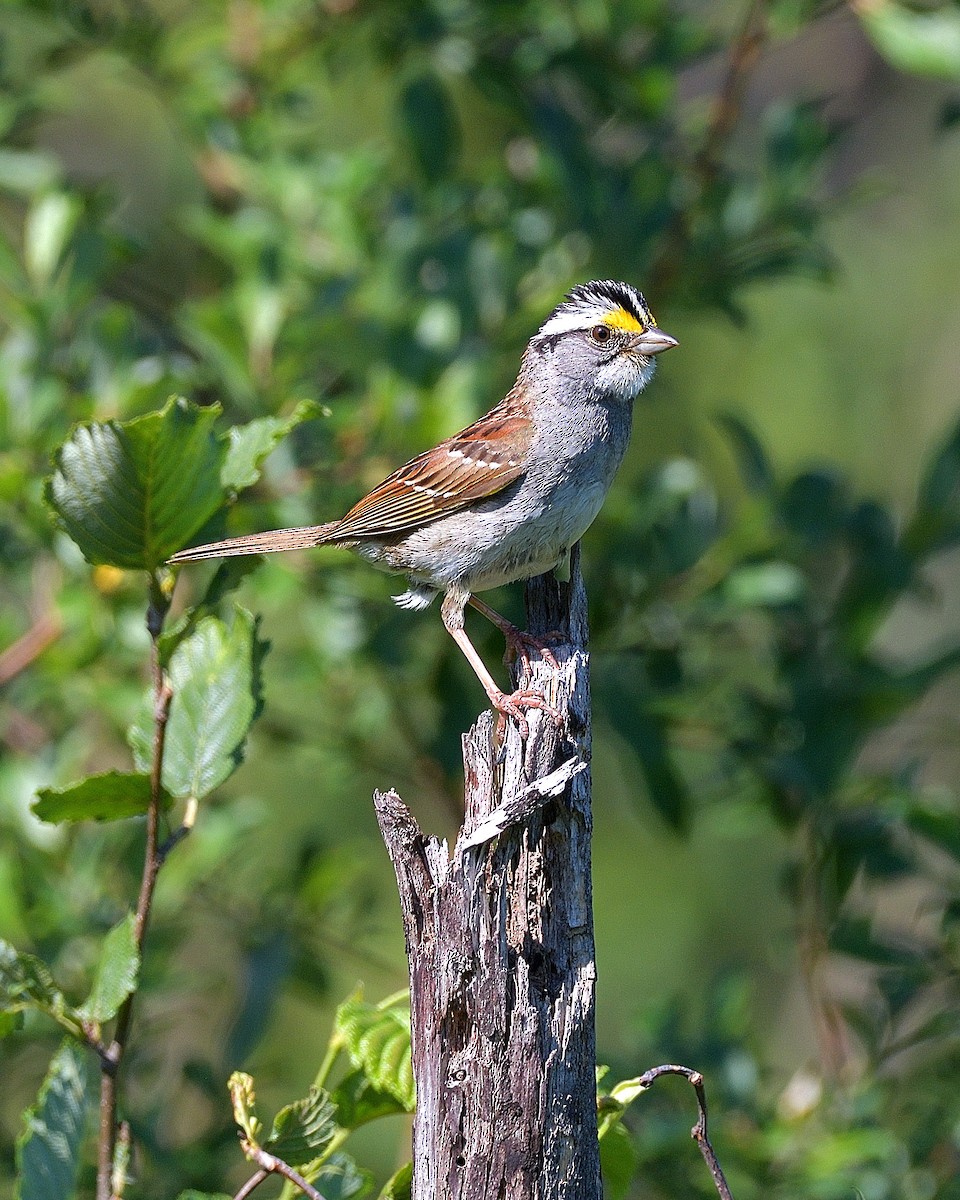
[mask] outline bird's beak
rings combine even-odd
[[[644,355],[653,356],[678,345],[678,340],[655,326],[651,326],[638,336],[635,345]]]

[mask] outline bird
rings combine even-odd
[[[481,418],[398,468],[355,504],[342,518],[320,525],[267,531],[184,549],[168,560],[173,565],[211,558],[268,553],[330,545],[349,548],[381,570],[407,576],[407,590],[393,599],[402,609],[423,610],[440,594],[442,622],[478,677],[494,710],[516,721],[522,736],[527,736],[526,708],[552,711],[541,693],[522,687],[508,695],[499,687],[466,633],[464,615],[468,603],[503,631],[509,651],[527,658],[532,647],[552,661],[546,642],[523,633],[475,594],[559,567],[598,514],[629,443],[634,401],[653,376],[656,356],[679,343],[658,327],[642,293],[628,283],[599,279],[574,286],[549,314],[523,351],[517,380],[505,397]]]

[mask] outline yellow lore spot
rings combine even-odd
[[[624,330],[633,333],[642,333],[645,327],[640,323],[634,315],[622,307],[618,307],[604,316],[604,322],[613,328]]]

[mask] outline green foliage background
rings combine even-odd
[[[583,550],[594,632],[596,877],[600,1053],[617,1080],[669,1059],[707,1073],[718,1148],[737,1196],[960,1197],[957,970],[960,828],[955,797],[960,441],[955,431],[960,308],[960,13],[954,5],[673,5],[660,0],[233,1],[225,5],[17,0],[0,11],[0,938],[36,959],[4,960],[0,1194],[13,1194],[14,1148],[27,1106],[42,1116],[59,1093],[40,1085],[53,1054],[79,1079],[83,1060],[54,1023],[95,993],[108,1020],[133,981],[109,984],[97,963],[137,895],[142,821],[49,823],[89,797],[73,780],[148,764],[146,574],[187,539],[331,519],[399,462],[482,412],[509,387],[525,340],[571,283],[605,275],[643,285],[662,326],[681,340],[639,405],[630,457]],[[344,554],[298,556],[209,581],[203,568],[182,572],[164,654],[218,613],[249,646],[244,700],[212,762],[164,765],[171,801],[212,786],[237,766],[244,729],[264,701],[241,768],[201,806],[195,828],[164,864],[143,964],[124,1103],[135,1143],[130,1197],[237,1187],[245,1177],[224,1085],[235,1068],[250,1069],[271,1111],[308,1091],[324,1056],[334,1007],[361,977],[372,1000],[404,986],[402,943],[392,881],[368,799],[374,787],[395,786],[430,830],[454,832],[460,800],[459,741],[483,697],[434,615],[409,616],[388,603],[395,585]],[[171,393],[202,406],[200,443],[178,442],[165,468],[169,541],[148,520],[119,552],[99,553],[84,523],[90,492],[65,444],[77,422],[105,421],[116,444],[150,430]],[[710,1195],[710,1184],[688,1142],[688,1101],[663,1086],[609,1125],[606,1165],[611,1196]],[[403,1116],[358,1133],[354,1153],[380,1185],[406,1158]],[[146,521],[157,493],[124,476],[110,502]],[[493,600],[519,620],[519,588]],[[497,662],[497,638],[477,628],[485,658]],[[80,1195],[92,1178],[89,1147],[82,1151]],[[72,1139],[82,1145],[82,1110],[71,1107]]]

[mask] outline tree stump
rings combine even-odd
[[[591,885],[590,724],[586,600],[575,547],[569,584],[544,575],[527,583],[528,629],[536,635],[561,632],[555,651],[559,671],[536,657],[531,681],[566,718],[562,730],[544,713],[529,712],[530,737],[523,742],[511,721],[501,744],[492,712],[484,713],[463,740],[465,773],[465,820],[451,858],[446,842],[423,834],[407,807],[394,792],[374,796],[379,823],[398,881],[410,973],[413,1066],[418,1096],[413,1135],[413,1200],[598,1200],[601,1194],[596,1110],[594,1001],[595,971]]]

